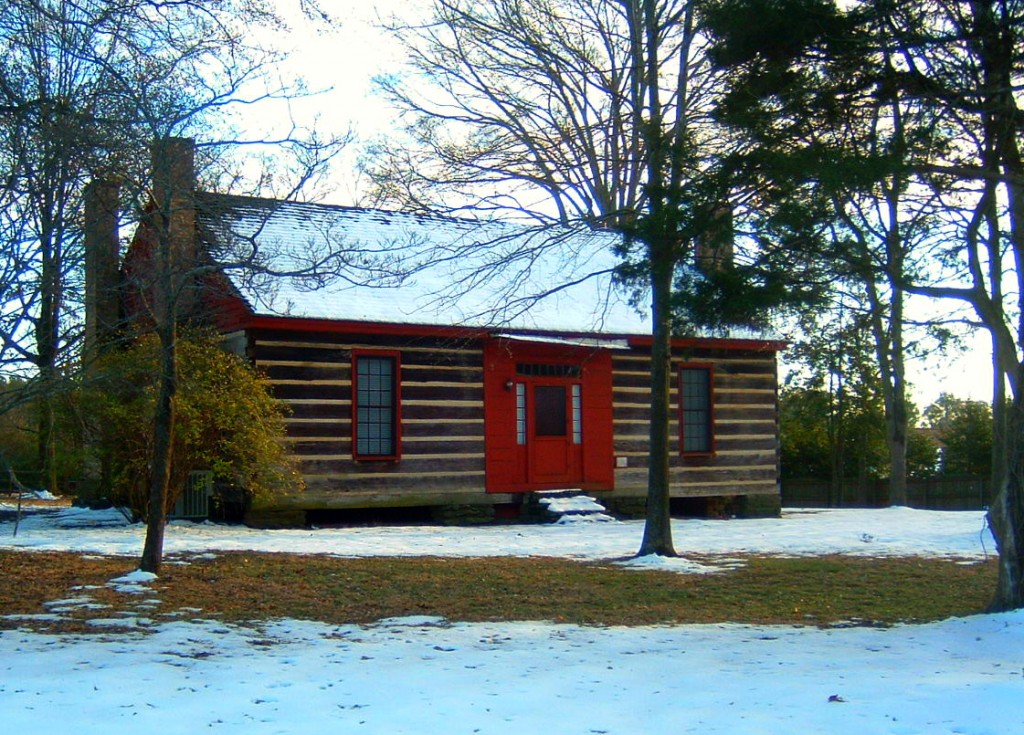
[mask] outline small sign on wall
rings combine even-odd
[[[615,468],[628,468],[628,457],[624,456],[617,456],[615,459]]]

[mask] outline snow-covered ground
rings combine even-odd
[[[626,558],[635,553],[642,535],[642,521],[479,527],[401,526],[332,529],[260,530],[207,523],[174,522],[169,526],[164,549],[170,554],[247,550],[293,553],[321,553],[354,557],[387,555],[514,556],[542,555],[580,559]],[[787,511],[781,519],[735,520],[674,520],[673,533],[679,554],[722,555],[741,552],[780,555],[852,554],[866,556],[920,555],[979,559],[994,553],[994,545],[982,512],[938,512],[897,508],[880,510]],[[23,517],[17,537],[12,536],[13,521],[0,522],[0,547],[42,550],[73,550],[111,555],[138,555],[146,532],[141,524],[129,524],[119,512],[68,508]],[[689,571],[685,558],[677,563]]]
[[[43,635],[20,630],[0,632],[0,706],[4,732],[33,734],[146,732],[297,733],[637,733],[893,735],[925,734],[1004,735],[1024,732],[1024,613],[982,615],[926,625],[843,629],[725,625],[592,628],[547,623],[453,624],[435,618],[390,620],[367,626],[334,626],[288,620],[270,622],[263,630],[230,627],[194,612],[195,619],[153,624],[147,634]],[[346,555],[552,555],[583,559],[627,557],[638,545],[642,526],[637,523],[599,523],[491,528],[398,527],[291,531],[260,531],[207,524],[175,524],[168,530],[168,551],[185,555],[242,549]],[[782,519],[675,522],[676,546],[682,553],[727,556],[732,553],[898,555],[911,554],[979,559],[994,552],[981,512],[947,513],[892,509],[789,512]],[[143,530],[112,513],[68,509],[28,515],[14,538],[12,521],[0,522],[0,548],[80,550],[87,553],[139,554]],[[145,579],[122,581],[146,594]]]

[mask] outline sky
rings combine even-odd
[[[364,204],[365,184],[357,172],[360,145],[394,128],[397,121],[395,113],[375,91],[372,80],[375,75],[395,73],[401,69],[403,57],[397,43],[380,26],[379,20],[400,12],[404,17],[425,12],[427,0],[377,0],[365,3],[327,2],[323,6],[335,14],[338,22],[328,28],[312,25],[293,13],[297,0],[276,0],[292,20],[291,32],[279,38],[279,43],[290,51],[290,62],[295,72],[306,79],[310,88],[322,92],[308,99],[292,103],[293,113],[303,120],[317,119],[317,125],[339,133],[350,130],[356,135],[357,144],[350,147],[337,161],[323,199],[328,202],[345,205]],[[922,411],[943,393],[989,402],[992,394],[990,343],[987,334],[977,331],[967,337],[962,351],[909,361],[907,368],[913,399]]]
[[[156,591],[149,576],[135,572],[107,583],[134,602],[117,618],[96,605],[85,587],[47,605],[50,618],[77,607],[95,610],[90,634],[50,635],[19,629],[0,631],[0,703],[5,731],[32,735],[214,732],[228,735],[284,733],[467,734],[632,735],[645,732],[745,735],[1011,735],[1024,732],[1024,612],[973,616],[920,625],[869,627],[750,626],[733,624],[590,627],[539,621],[467,624],[431,617],[388,619],[369,625],[334,625],[287,619],[246,627],[225,624],[194,608],[155,618],[151,612]],[[981,512],[938,512],[898,509],[787,511],[780,520],[675,520],[673,532],[682,553],[711,554],[716,563],[658,562],[671,571],[708,573],[737,563],[736,553],[952,556],[967,564],[993,553]],[[583,560],[608,560],[632,553],[641,538],[641,522],[607,522],[491,528],[408,527],[267,531],[212,524],[173,523],[167,530],[168,547],[179,563],[229,550],[365,555],[550,555]],[[93,554],[138,554],[143,530],[114,512],[67,509],[26,517],[16,538],[9,518],[0,519],[0,548],[22,550],[67,549]]]

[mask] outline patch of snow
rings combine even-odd
[[[130,615],[126,615],[121,617],[111,618],[95,618],[87,621],[89,626],[100,629],[109,628],[147,628],[153,625],[154,621],[147,618],[140,618]]]
[[[120,575],[110,580],[118,585],[147,585],[152,581],[157,581],[157,575],[150,571],[143,571],[139,569]]]
[[[606,509],[593,498],[585,495],[563,496],[547,496],[539,494],[538,502],[553,513],[559,514],[563,513],[602,512]]]
[[[40,500],[53,501],[60,500],[60,496],[55,495],[48,490],[42,489],[27,491],[21,495],[23,499],[34,500]]]
[[[712,565],[704,564],[681,557],[666,557],[651,554],[640,557],[635,557],[614,562],[618,566],[635,569],[667,571],[683,574],[712,574],[736,567],[735,563],[723,565],[716,564]]]
[[[51,601],[44,603],[44,605],[50,612],[57,613],[65,613],[72,612],[76,610],[93,610],[109,608],[109,605],[97,603],[90,596],[81,596],[77,597]]]
[[[559,525],[586,523],[596,523],[616,522],[615,518],[609,515],[602,513],[587,513],[583,514],[575,513],[569,513],[560,517],[555,523]]]
[[[391,628],[423,627],[434,626],[447,626],[448,622],[445,618],[437,616],[422,615],[400,617],[384,618],[377,621],[374,625],[378,627]]]
[[[42,613],[38,614],[8,614],[0,616],[5,620],[20,621],[55,622],[59,622],[65,618],[62,615],[54,613]]]
[[[107,586],[120,593],[129,594],[142,594],[150,592],[148,585],[157,579],[157,575],[139,570],[137,570],[113,579],[108,582]]]

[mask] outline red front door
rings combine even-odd
[[[484,387],[486,488],[490,493],[523,493],[542,489],[579,488],[590,490],[609,490],[614,489],[612,363],[610,351],[588,347],[499,339],[486,342]]]
[[[530,398],[527,408],[528,421],[527,456],[528,482],[540,484],[579,483],[582,479],[582,453],[580,417],[580,393],[581,387],[579,383],[530,381],[527,385]]]

